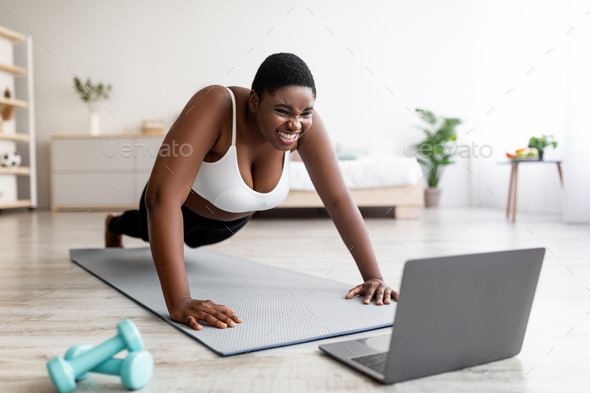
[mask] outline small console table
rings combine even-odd
[[[556,164],[558,170],[561,186],[563,188],[563,178],[561,166],[561,160],[546,160],[524,159],[513,159],[508,162],[504,162],[500,164],[511,164],[512,166],[509,188],[508,199],[506,210],[506,217],[509,218],[509,214],[512,213],[512,221],[515,222],[517,207],[516,208],[517,192],[518,165],[522,163],[543,163]]]

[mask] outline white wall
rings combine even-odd
[[[590,29],[588,25],[590,21],[590,5],[588,1],[568,0],[568,21],[571,26],[575,26],[568,41],[568,50],[567,89],[566,144],[564,168],[564,180],[567,198],[563,215],[565,221],[573,223],[590,222],[590,175],[588,171],[588,153],[590,145],[590,126],[588,120],[588,113],[590,109]]]
[[[475,161],[473,172],[475,203],[484,206],[506,208],[510,165],[499,164],[506,161],[505,152],[513,152],[517,149],[527,147],[529,138],[534,135],[552,134],[558,139],[558,150],[547,149],[544,156],[548,159],[560,157],[563,146],[565,103],[565,63],[566,47],[563,38],[566,32],[566,4],[558,1],[529,2],[499,1],[478,2],[474,17],[475,23],[472,54],[477,71],[474,76],[473,97],[476,108],[471,126],[475,127],[469,135],[476,143],[492,145],[495,154],[489,159]],[[561,207],[558,172],[555,164],[519,164],[518,185],[518,212],[559,212]]]
[[[138,131],[143,118],[163,118],[168,128],[189,98],[200,88],[209,84],[250,86],[254,75],[263,58],[275,52],[293,52],[305,60],[313,72],[318,92],[316,106],[329,128],[334,142],[378,152],[391,151],[402,154],[403,147],[422,138],[422,132],[413,127],[422,123],[408,109],[423,108],[448,117],[459,117],[465,122],[458,129],[460,142],[492,145],[495,154],[489,158],[458,159],[456,164],[446,169],[441,184],[443,206],[475,204],[505,209],[509,167],[497,163],[505,160],[505,153],[527,145],[529,136],[552,132],[560,142],[559,150],[546,152],[548,158],[560,156],[565,133],[566,61],[567,3],[556,0],[541,1],[419,1],[405,2],[377,1],[324,1],[306,2],[234,1],[207,2],[183,1],[100,1],[5,2],[15,15],[4,9],[0,14],[0,24],[29,35],[28,26],[34,33],[35,49],[40,207],[49,205],[48,162],[49,135],[85,133],[88,111],[73,91],[71,70],[80,77],[114,84],[114,91],[108,105],[114,115],[105,108],[101,110],[103,133]],[[520,172],[519,211],[561,212],[556,170],[551,165],[530,166]]]

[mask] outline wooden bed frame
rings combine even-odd
[[[392,213],[395,218],[406,219],[417,219],[421,217],[422,209],[424,205],[424,192],[423,179],[420,179],[415,185],[395,186],[381,188],[359,189],[350,189],[351,194],[358,207],[394,207]],[[323,207],[324,205],[316,191],[309,191],[291,190],[284,201],[275,208]]]

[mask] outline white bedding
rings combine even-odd
[[[370,157],[364,157],[354,160],[339,160],[338,162],[346,184],[349,189],[378,188],[382,187],[406,185],[414,184],[423,177],[421,168],[415,157],[410,158],[403,156],[374,156]],[[303,162],[299,161],[290,161],[290,190],[316,191]]]

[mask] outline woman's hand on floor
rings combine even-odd
[[[348,299],[353,298],[356,294],[365,295],[365,304],[370,304],[372,298],[375,296],[376,302],[377,305],[390,304],[392,296],[396,302],[400,295],[390,287],[385,284],[383,280],[376,278],[368,280],[364,283],[357,286],[349,291],[345,298]]]
[[[216,304],[210,300],[197,300],[189,297],[178,302],[170,313],[170,318],[175,321],[186,324],[197,330],[202,330],[203,327],[197,322],[199,320],[207,322],[212,326],[220,328],[233,327],[243,321],[235,315],[235,311],[228,307]]]

